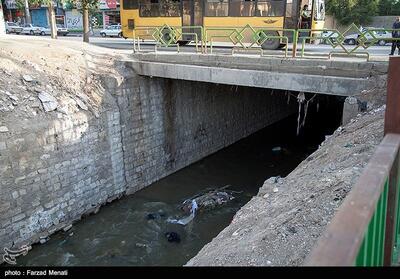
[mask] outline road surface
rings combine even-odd
[[[91,37],[89,42],[94,45],[112,49],[128,50],[133,49],[133,43],[132,39],[115,38]],[[391,46],[389,44],[385,46],[373,46],[365,50],[361,47],[356,51],[361,52],[368,52],[371,56],[385,59],[389,55]],[[329,45],[312,45],[308,44],[306,47],[306,55],[325,55],[334,50],[341,50],[340,47],[334,49]],[[213,50],[219,54],[230,54],[232,51],[232,47],[223,44],[217,45],[217,43]],[[156,43],[147,41],[141,43],[142,50],[149,51],[154,50],[155,44]],[[58,40],[78,41],[82,41],[82,36],[59,36]],[[193,44],[184,47],[180,47],[180,52],[195,52],[195,46]],[[284,52],[283,50],[276,50],[274,51],[267,51],[265,55],[272,55],[283,56]],[[177,52],[177,47],[170,47],[168,48],[158,48],[162,51],[170,51]],[[6,35],[9,36],[25,36],[28,41],[31,38],[40,38],[40,36],[20,35]],[[351,49],[355,46],[346,46],[347,49]],[[291,46],[289,46],[289,52],[291,52]],[[300,46],[297,47],[300,54]],[[43,38],[50,38],[47,36]]]

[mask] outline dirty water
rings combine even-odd
[[[102,208],[98,214],[89,216],[76,223],[70,231],[57,233],[45,244],[34,245],[28,255],[17,259],[18,265],[29,266],[176,266],[183,265],[230,223],[235,213],[256,194],[265,180],[272,176],[286,176],[303,160],[316,149],[325,136],[333,132],[334,128],[325,125],[324,129],[316,123],[309,123],[309,129],[305,136],[296,137],[296,115],[269,127],[159,181],[129,197],[125,197]],[[225,185],[233,185],[228,189],[243,192],[235,195],[235,199],[220,207],[211,211],[201,212],[186,226],[168,223],[166,219],[186,217],[179,207],[183,201],[209,187],[221,187]],[[180,242],[168,242],[166,232],[175,232],[179,236]]]

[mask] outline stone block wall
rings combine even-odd
[[[31,244],[48,235],[69,225],[86,214],[97,212],[100,206],[124,195],[133,193],[172,173],[197,161],[295,112],[295,103],[287,104],[287,96],[282,92],[271,92],[265,89],[249,88],[136,76],[129,63],[121,62],[119,67],[125,78],[121,83],[109,76],[102,77],[104,94],[102,106],[98,115],[83,110],[68,116],[61,116],[57,113],[40,121],[23,126],[9,127],[9,131],[0,133],[0,247],[19,247],[24,244]]]

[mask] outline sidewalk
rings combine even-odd
[[[83,30],[69,30],[68,36],[82,37],[83,35]],[[92,30],[94,31],[92,32],[90,32],[90,36],[93,37],[101,37],[100,35],[100,31],[102,30],[101,28],[97,28]]]

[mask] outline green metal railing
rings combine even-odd
[[[178,52],[180,51],[180,43],[188,40],[193,41],[197,52],[203,52],[203,45],[201,42],[199,50],[200,35],[201,37],[204,32],[202,26],[174,26],[165,25],[161,26],[138,26],[133,30],[134,52],[140,52],[142,51],[140,43],[141,40],[152,40],[156,42],[155,51],[161,47],[176,47]]]
[[[336,54],[343,54],[349,56],[354,56],[365,55],[368,61],[370,57],[368,49],[373,46],[382,41],[386,44],[395,41],[400,42],[400,38],[380,37],[376,34],[379,32],[384,32],[387,34],[393,33],[394,29],[377,28],[370,28],[360,31],[360,27],[353,24],[344,32],[340,32],[336,29],[301,29],[297,30],[297,36],[301,41],[301,51],[300,57],[305,57],[306,41],[314,42],[320,40],[324,41],[333,48],[327,54],[328,58],[330,58]],[[357,38],[347,39],[353,41],[354,45],[346,44],[346,36],[353,34],[357,35]],[[301,33],[313,34],[307,36],[299,37]],[[324,36],[327,32],[329,36]]]
[[[366,232],[364,238],[363,242],[359,250],[355,263],[356,266],[383,266],[384,260],[384,248],[385,232],[386,222],[387,206],[388,184],[389,186],[388,180],[385,183],[384,189],[380,197],[373,216],[369,224]]]
[[[275,28],[257,27],[249,25],[244,26],[224,27],[180,26],[171,26],[167,25],[159,26],[137,26],[133,31],[134,51],[137,52],[143,51],[140,46],[140,40],[151,40],[156,42],[155,51],[161,47],[167,48],[172,47],[176,47],[178,52],[180,51],[180,44],[184,41],[193,41],[197,53],[212,54],[216,42],[227,42],[232,45],[232,55],[237,51],[258,51],[262,57],[266,53],[262,45],[268,41],[279,41],[280,44],[284,45],[283,52],[273,52],[273,56],[281,56],[288,57],[291,48],[291,57],[295,58],[297,57],[306,58],[320,56],[330,59],[334,55],[357,56],[365,57],[368,61],[370,57],[369,47],[370,48],[380,42],[389,43],[395,41],[400,42],[400,38],[384,37],[379,37],[377,32],[385,32],[389,36],[393,29],[371,28],[360,31],[360,27],[353,24],[346,31],[340,32],[336,29],[291,29]],[[317,54],[307,50],[307,42],[311,43],[324,41],[331,47],[325,54],[319,50]],[[356,34],[357,37],[350,39],[345,39],[348,34]],[[350,45],[345,41],[353,41],[354,45]],[[300,50],[297,49],[300,44]]]
[[[398,265],[400,248],[400,121],[400,113],[398,109],[400,105],[400,78],[400,57],[391,57],[389,65],[387,102],[385,117],[385,137],[379,146],[354,187],[341,206],[328,227],[306,260],[306,265],[319,266],[344,266],[381,266]]]
[[[264,50],[261,46],[268,41],[277,41],[280,43],[284,44],[284,57],[288,57],[289,37],[284,33],[291,33],[294,38],[296,31],[297,30],[293,29],[255,27],[248,25],[240,28],[236,27],[210,27],[204,28],[204,34],[205,52],[208,53],[208,49],[210,49],[210,53],[213,53],[213,48],[214,42],[223,41],[231,43],[233,45],[232,54],[237,50],[242,50],[247,51],[252,50],[256,50],[260,52],[261,56],[264,56]]]

